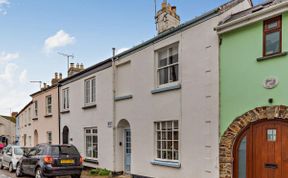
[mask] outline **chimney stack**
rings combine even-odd
[[[84,70],[84,66],[81,62],[81,64],[77,63],[75,67],[74,63],[70,63],[70,67],[68,71],[68,77],[80,72],[83,70]]]
[[[52,77],[51,84],[52,85],[54,85],[58,83],[60,79],[61,80],[62,79],[58,78],[58,74],[56,71],[53,79]],[[62,74],[60,72],[59,75],[61,74],[61,78],[62,78]]]
[[[155,19],[156,19],[156,23],[158,34],[162,33],[176,27],[180,25],[180,17],[177,15],[176,10],[177,9],[176,6],[171,6],[168,2],[167,4],[167,0],[163,0],[162,5],[161,4],[162,9],[157,12]]]
[[[12,112],[11,115],[11,117],[16,118],[16,115],[19,113],[17,112]]]

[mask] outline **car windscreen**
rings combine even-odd
[[[14,148],[14,154],[17,155],[23,155],[24,154],[23,150],[19,147],[20,148]]]
[[[73,146],[68,146],[64,145],[66,146],[51,146],[51,154],[54,155],[79,155],[79,153],[77,149]]]

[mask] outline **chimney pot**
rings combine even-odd
[[[59,73],[59,79],[62,80],[62,73]]]
[[[80,65],[80,69],[82,69],[83,71],[84,67],[83,63],[82,62]]]
[[[43,83],[44,88],[43,86],[44,90],[47,86],[47,84],[45,83]]]
[[[59,73],[55,72],[55,79],[58,79],[58,74]]]
[[[74,68],[74,63],[70,63],[70,68]]]
[[[79,69],[79,63],[77,63],[76,66],[77,69]]]

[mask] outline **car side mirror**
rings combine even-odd
[[[11,152],[7,152],[8,157],[9,156],[12,156],[12,153]]]

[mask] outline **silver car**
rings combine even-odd
[[[2,158],[0,164],[0,169],[4,169],[2,168],[7,167],[11,173],[12,172],[15,170],[16,170],[16,166],[18,162],[18,161],[23,155],[23,150],[20,146],[16,146],[12,145],[14,146],[8,146],[2,154]]]

